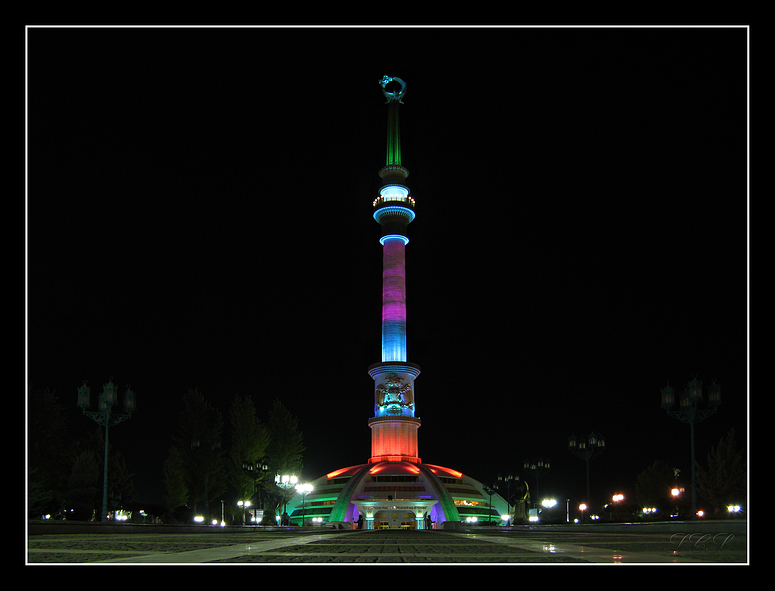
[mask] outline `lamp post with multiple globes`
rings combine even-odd
[[[102,509],[101,518],[103,522],[107,521],[108,510],[107,505],[109,453],[109,427],[122,422],[130,418],[135,409],[135,395],[128,385],[124,395],[124,410],[117,410],[118,398],[117,389],[110,377],[109,383],[103,385],[103,392],[98,396],[98,410],[87,410],[90,406],[90,389],[86,381],[78,390],[78,405],[86,416],[105,427],[104,464]]]
[[[275,474],[275,483],[277,487],[281,489],[282,493],[283,507],[283,517],[281,517],[281,524],[285,514],[286,514],[287,499],[288,492],[294,489],[298,483],[298,477],[293,474]]]
[[[536,461],[524,461],[523,466],[525,472],[530,473],[535,479],[536,485],[534,499],[534,506],[541,501],[540,495],[539,484],[540,477],[546,474],[550,469],[550,463],[540,459]]]
[[[673,410],[676,400],[673,388],[668,385],[661,390],[661,405],[668,415],[690,425],[691,453],[692,520],[697,520],[696,464],[695,459],[695,424],[704,420],[716,412],[721,403],[720,386],[714,380],[709,388],[708,399],[709,409],[700,409],[699,404],[702,400],[702,382],[695,377],[678,397],[678,408]]]
[[[578,438],[574,435],[571,435],[568,440],[568,447],[570,452],[586,462],[586,502],[591,503],[590,492],[590,479],[589,464],[590,460],[599,457],[605,449],[605,441],[603,437],[592,432],[585,438]]]

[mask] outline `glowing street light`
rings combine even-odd
[[[612,495],[612,504],[613,505],[609,506],[610,510],[610,518],[613,519],[616,511],[616,504],[620,502],[624,499],[624,495],[620,493],[615,493],[617,494]]]
[[[305,501],[308,494],[312,492],[313,488],[312,484],[306,483],[302,484],[297,484],[295,488],[296,488],[297,493],[301,495],[303,503],[301,523],[302,527],[304,525],[305,509]]]
[[[287,500],[286,496],[289,490],[294,489],[298,483],[298,477],[292,474],[283,474],[285,475],[275,474],[275,485],[283,491],[282,497],[283,499],[283,516],[287,515],[286,514]],[[281,522],[282,524],[282,517]]]
[[[243,501],[241,500],[237,502],[238,506],[242,507],[243,513],[243,525],[245,525],[246,521],[246,509],[251,506],[251,502],[249,500]]]
[[[282,489],[287,490],[294,488],[298,482],[298,478],[294,475],[281,475],[277,474],[275,477],[275,484]]]
[[[578,508],[581,512],[581,520],[583,524],[584,518],[584,511],[586,511],[587,507],[587,505],[583,503],[581,503]]]

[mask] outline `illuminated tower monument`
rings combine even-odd
[[[510,509],[501,495],[486,493],[482,484],[456,470],[421,462],[418,451],[418,432],[420,420],[415,414],[415,380],[420,373],[419,367],[407,360],[407,336],[405,250],[408,242],[407,227],[415,217],[415,203],[405,183],[409,172],[401,164],[399,109],[407,87],[402,79],[384,76],[380,82],[388,107],[387,157],[385,165],[379,172],[382,182],[378,197],[373,202],[373,217],[381,226],[382,264],[382,360],[367,369],[374,382],[374,415],[367,421],[371,432],[371,455],[366,463],[334,470],[312,482],[312,491],[304,496],[298,494],[286,505],[292,524],[318,524],[336,527],[353,527],[356,522],[366,529],[448,527],[472,518],[499,526],[503,515],[508,515]]]
[[[383,251],[382,314],[382,361],[369,367],[369,373],[375,382],[374,397],[374,415],[369,422],[372,438],[370,463],[385,461],[403,461],[419,463],[417,435],[421,420],[415,416],[414,381],[420,372],[419,367],[407,361],[405,248],[408,242],[407,226],[415,217],[414,201],[405,185],[408,172],[401,164],[399,110],[406,87],[402,79],[384,76],[381,83],[388,105],[387,156],[385,165],[379,174],[384,182],[374,203],[374,218],[380,225],[382,235],[380,239]]]

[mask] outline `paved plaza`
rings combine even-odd
[[[745,564],[749,561],[746,533],[730,533],[720,524],[717,532],[634,532],[607,530],[601,532],[556,530],[510,530],[499,528],[462,531],[396,530],[352,531],[317,529],[291,529],[284,531],[261,531],[194,533],[70,533],[29,534],[28,539],[27,563],[31,565],[82,564],[98,565],[231,564],[237,563],[342,565],[383,563],[472,565],[519,563],[536,564]]]

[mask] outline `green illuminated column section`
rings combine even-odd
[[[389,101],[388,123],[386,167],[397,166],[401,166],[400,128],[399,123],[398,106],[400,101],[396,100]]]

